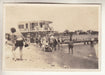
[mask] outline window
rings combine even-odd
[[[44,25],[44,29],[47,30],[48,30],[49,26],[48,25]]]
[[[44,24],[45,23],[40,23],[40,27],[42,28]]]
[[[31,23],[31,26],[30,26],[32,30],[36,30],[35,29],[38,25],[38,23]]]
[[[24,25],[19,25],[19,29],[24,29]]]
[[[36,23],[31,23],[31,26],[30,26],[32,30],[34,30],[35,24]]]
[[[32,30],[34,28],[35,24],[34,23],[30,24],[32,25]]]
[[[28,23],[26,23],[26,28],[28,28]]]

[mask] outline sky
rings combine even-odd
[[[54,22],[53,23],[49,25],[54,28],[55,31],[62,32],[67,29],[67,30],[71,31],[80,30],[86,31],[87,30],[94,30],[98,31],[99,21],[99,16],[100,18],[99,13],[100,15],[99,11],[100,9],[99,5],[80,5],[60,4],[56,5],[58,4],[4,4],[4,17],[3,17],[5,29],[6,32],[10,32],[10,28],[13,27],[17,28],[18,24],[21,22],[38,21],[43,20],[50,21]]]

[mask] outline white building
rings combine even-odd
[[[18,24],[18,29],[19,27],[20,31],[24,33],[25,32],[31,32],[44,31],[52,31],[53,30],[49,25],[53,22],[49,21],[33,21],[31,22],[22,22]]]
[[[18,25],[18,27],[21,33],[27,38],[27,37],[32,38],[37,37],[39,35],[43,36],[47,34],[48,33],[53,32],[53,27],[52,29],[49,25],[53,22],[51,21],[30,21],[28,22],[20,22]]]

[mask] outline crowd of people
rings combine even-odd
[[[31,41],[38,47],[39,46],[40,47],[42,51],[48,52],[57,51],[55,50],[60,50],[63,40],[61,38],[53,36],[55,35],[53,34],[46,34],[46,35],[42,37],[43,36],[39,35],[36,37],[34,38],[36,39]],[[12,48],[13,60],[15,60],[16,62],[15,51],[19,46],[20,54],[20,60],[22,60],[22,51],[23,47],[26,47],[30,45],[30,43],[26,40],[29,40],[25,38],[21,33],[17,33],[16,29],[15,28],[11,28],[11,36]],[[73,42],[72,38],[70,38],[67,44],[68,44],[68,52],[71,54],[73,54],[74,40]],[[91,41],[92,46],[93,45],[93,41]]]
[[[54,35],[52,34],[45,34],[47,35],[42,37],[39,35],[36,37],[35,38],[34,42],[35,41],[34,43],[41,48],[42,48],[43,51],[49,52],[56,51],[57,48],[60,49],[60,45],[61,41],[59,38],[54,37]]]
[[[60,49],[60,39],[55,37],[54,36],[53,34],[49,35],[51,34],[46,34],[46,36],[41,37],[39,34],[36,38],[35,36],[35,42],[33,42],[37,45],[35,46],[39,46],[43,51],[48,52],[56,51],[57,49],[56,48]],[[22,34],[17,32],[15,28],[11,28],[11,36],[10,40],[12,43],[12,48],[13,60],[17,61],[16,60],[15,50],[19,47],[20,53],[20,60],[22,60],[22,50],[24,46],[26,47],[30,45],[30,43],[26,40],[29,40],[25,38]]]

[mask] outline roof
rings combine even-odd
[[[18,23],[19,26],[19,24],[32,23],[39,23],[50,24],[54,22],[51,21],[40,20],[38,21],[22,21]]]

